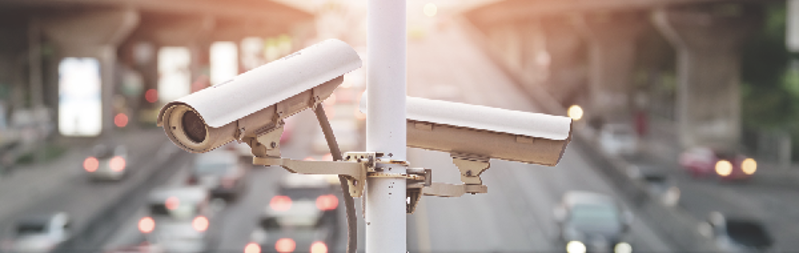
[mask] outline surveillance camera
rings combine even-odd
[[[417,148],[446,152],[461,157],[490,158],[551,166],[557,165],[571,139],[572,119],[566,117],[517,111],[481,106],[411,97],[406,99],[407,135],[407,146]],[[366,113],[366,99],[362,97],[361,111]]]
[[[160,111],[157,121],[158,126],[163,126],[168,137],[178,146],[189,152],[198,153],[207,152],[234,140],[240,140],[245,137],[256,137],[283,126],[283,119],[318,104],[328,97],[343,80],[343,75],[360,67],[362,62],[355,50],[342,41],[330,39],[322,42],[237,76],[231,80],[207,88],[166,104]]]

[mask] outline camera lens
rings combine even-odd
[[[193,111],[188,111],[183,114],[181,123],[185,134],[189,139],[197,143],[200,143],[204,141],[206,137],[206,130],[205,125],[198,115]]]

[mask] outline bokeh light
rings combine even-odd
[[[424,7],[424,14],[429,17],[434,17],[437,13],[437,6],[433,3],[427,3]]]
[[[282,253],[288,253],[293,252],[296,248],[296,244],[294,240],[289,238],[280,238],[275,244],[275,248],[277,252]]]
[[[283,196],[279,195],[274,197],[270,200],[270,208],[271,208],[276,211],[287,211],[291,209],[292,203],[292,199],[287,196]]]
[[[751,158],[746,158],[742,163],[742,168],[743,172],[747,174],[747,175],[751,175],[755,173],[757,169],[757,164],[755,160]]]
[[[584,113],[582,108],[578,105],[573,105],[569,107],[567,112],[568,116],[569,117],[576,121],[581,119],[583,117]]]
[[[207,230],[209,226],[209,221],[206,217],[202,216],[197,216],[192,222],[192,226],[196,231],[203,232]]]
[[[244,253],[259,253],[261,252],[261,248],[258,244],[254,243],[250,243],[246,245],[244,249]]]
[[[126,162],[124,158],[120,156],[114,156],[109,162],[109,166],[112,171],[119,172],[124,170],[126,165]]]
[[[310,252],[313,253],[327,253],[328,251],[328,249],[325,243],[324,242],[316,241],[311,245]]]
[[[123,113],[118,113],[114,118],[114,123],[117,127],[122,128],[128,125],[129,120],[127,115]]]
[[[715,168],[716,173],[721,176],[728,176],[731,174],[733,169],[732,165],[729,161],[725,160],[721,160],[716,163]]]
[[[94,157],[89,157],[85,159],[83,165],[84,169],[88,172],[93,172],[97,170],[99,166],[99,161]]]
[[[165,207],[169,210],[174,210],[178,208],[180,204],[180,200],[176,197],[170,197],[166,199],[165,203]]]
[[[149,233],[153,231],[155,227],[155,221],[150,217],[144,217],[138,222],[138,226],[139,230],[143,233]]]
[[[567,243],[566,248],[567,252],[570,253],[585,253],[587,249],[586,248],[585,244],[579,241],[571,241]]]
[[[158,93],[156,89],[148,89],[145,93],[145,100],[150,103],[154,103],[157,102],[158,98]]]

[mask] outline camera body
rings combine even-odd
[[[406,98],[407,137],[407,146],[450,153],[454,156],[481,159],[490,158],[551,166],[557,165],[571,139],[572,119],[567,117],[525,112],[452,102],[410,97]],[[360,108],[366,114],[366,98],[362,97]]]
[[[277,60],[244,73],[228,81],[199,91],[169,103],[160,110],[157,121],[158,126],[162,126],[170,140],[183,149],[193,153],[204,153],[235,140],[262,135],[282,126],[284,119],[301,111],[315,106],[328,98],[343,81],[343,75],[360,67],[362,62],[355,50],[342,41],[331,39],[314,45]]]

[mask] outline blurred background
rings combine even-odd
[[[424,197],[414,214],[408,216],[408,251],[413,252],[785,252],[799,249],[799,164],[799,20],[799,0],[407,0],[408,95],[517,110],[569,116],[575,120],[572,140],[560,164],[554,168],[495,160],[482,178],[490,193],[452,198]],[[367,0],[118,0],[0,0],[0,252],[344,252],[347,237],[342,194],[336,178],[292,175],[278,167],[251,166],[249,147],[235,142],[208,154],[190,154],[173,145],[155,124],[158,111],[167,102],[226,81],[239,74],[326,39],[337,38],[353,46],[365,62],[369,59],[366,37]],[[324,105],[343,152],[364,150],[365,115],[356,110],[366,85],[366,69],[351,72]],[[290,118],[281,139],[283,156],[295,159],[332,160],[320,128],[311,111]],[[409,149],[411,165],[433,169],[436,182],[461,183],[448,153]],[[359,242],[363,251],[363,223],[359,219]]]

